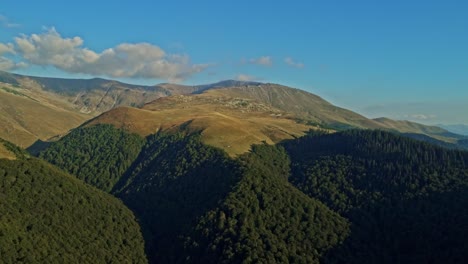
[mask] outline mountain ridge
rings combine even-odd
[[[445,129],[453,133],[454,133],[466,136],[468,137],[468,125],[464,124],[457,124],[449,125],[441,124],[437,124],[437,126]]]
[[[160,125],[146,125],[153,130],[139,133],[146,135],[172,126],[177,131],[181,125],[190,128],[196,125],[198,118],[205,118],[194,130],[215,133],[239,130],[236,137],[249,137],[252,139],[240,143],[237,150],[230,152],[238,154],[247,151],[251,144],[266,141],[272,144],[281,140],[303,135],[308,129],[317,129],[340,130],[352,128],[389,130],[404,133],[422,134],[455,145],[462,137],[441,129],[404,121],[398,121],[387,119],[371,119],[349,110],[333,105],[319,96],[303,90],[278,84],[229,80],[203,85],[186,85],[163,83],[150,86],[129,84],[113,80],[99,78],[83,79],[72,79],[28,76],[0,72],[0,93],[3,99],[3,111],[8,114],[0,117],[0,138],[4,138],[23,147],[28,147],[38,140],[47,141],[61,136],[84,123],[99,123],[96,118],[110,117],[115,114],[121,115],[122,111],[119,107],[123,107],[137,119],[139,114]],[[230,148],[240,142],[222,142],[225,149]],[[171,115],[180,120],[176,123],[165,120]],[[187,100],[197,101],[198,106],[192,106]],[[217,146],[218,140],[212,138],[211,145]],[[257,127],[254,133],[249,132],[249,127]],[[224,128],[220,130],[216,122],[223,124]],[[161,106],[163,106],[166,116],[162,115]],[[151,110],[151,115],[141,110]],[[121,120],[121,124],[132,125]]]

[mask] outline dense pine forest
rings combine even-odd
[[[12,260],[29,256],[53,261],[60,260],[64,253],[49,255],[56,245],[52,242],[37,250],[36,241],[61,241],[77,243],[72,251],[84,257],[73,259],[86,261],[95,258],[96,262],[143,262],[147,259],[152,263],[464,263],[468,256],[468,247],[464,240],[468,235],[468,152],[450,149],[382,131],[350,130],[334,133],[317,132],[273,146],[264,144],[252,146],[251,151],[232,159],[224,151],[202,144],[199,133],[191,135],[158,133],[144,138],[107,125],[98,125],[76,129],[40,153],[39,157],[63,169],[66,173],[12,146],[21,158],[15,161],[0,160],[0,174],[5,192],[19,202],[11,203],[2,202],[2,207],[9,208],[0,219],[0,242],[8,248],[0,252]],[[35,230],[45,224],[34,221],[50,221],[48,230],[59,233],[38,240]],[[71,218],[89,219],[86,226],[78,225],[64,231]],[[38,217],[38,211],[60,212],[60,220],[49,213],[44,217]],[[79,244],[87,239],[96,239],[92,250],[89,245]],[[17,203],[29,204],[18,213]],[[28,205],[39,200],[44,208]],[[78,206],[71,210],[69,204]]]
[[[106,192],[110,192],[121,176],[137,157],[144,144],[144,139],[135,134],[130,134],[117,129],[110,125],[101,125],[95,127],[78,129],[74,131],[61,140],[52,145],[47,149],[40,153],[40,157],[61,168],[65,168],[70,173],[76,176],[86,182]]]
[[[114,194],[122,200],[139,218],[145,233],[148,256],[155,263],[174,263],[190,261],[186,252],[184,237],[194,228],[199,217],[205,212],[213,207],[228,194],[237,176],[235,163],[222,151],[202,144],[197,135],[186,137],[180,134],[172,135],[164,135],[156,134],[147,138],[147,142],[139,156],[135,162],[118,184]]]
[[[320,257],[329,249],[341,243],[349,233],[349,222],[332,211],[316,199],[311,199],[296,189],[286,181],[289,169],[289,160],[285,152],[280,149],[270,146],[253,146],[252,152],[240,157],[240,164],[242,172],[242,177],[227,198],[216,208],[206,213],[201,219],[195,229],[195,239],[189,242],[197,249],[194,262],[209,263],[318,263]]]
[[[463,263],[468,257],[468,245],[464,242],[468,234],[467,224],[468,220],[468,152],[449,150],[380,131],[352,130],[334,134],[313,134],[283,144],[292,159],[292,170],[290,181],[299,189],[311,197],[318,199],[352,222],[351,233],[344,244],[330,251],[323,262],[327,263]]]
[[[140,228],[133,214],[119,200],[88,185],[43,161],[33,158],[24,159],[20,155],[17,160],[10,160],[0,159],[0,262],[5,263],[146,263],[147,259],[144,253],[144,243]]]

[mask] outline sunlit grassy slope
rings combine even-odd
[[[351,128],[376,129],[389,130],[402,133],[423,134],[448,143],[455,144],[460,140],[458,136],[442,129],[404,121],[396,121],[384,118],[372,120],[356,113],[333,105],[318,96],[305,91],[276,84],[234,81],[230,80],[206,85],[191,86],[172,84],[162,84],[151,86],[132,85],[105,79],[69,79],[34,77],[12,74],[0,71],[0,137],[12,142],[22,147],[28,147],[37,140],[47,141],[53,138],[58,138],[84,122],[98,116],[100,116],[89,124],[108,123],[145,135],[160,131],[183,131],[190,132],[201,131],[204,142],[224,149],[232,155],[242,153],[248,150],[251,144],[264,141],[271,143],[302,135],[305,131],[319,127],[331,130],[341,130]]]
[[[200,132],[204,143],[223,149],[231,155],[235,155],[248,151],[251,145],[264,141],[271,144],[302,135],[307,131],[316,127],[298,123],[287,113],[256,101],[226,96],[213,95],[209,92],[204,94],[187,96],[181,95],[159,99],[139,109],[124,107],[115,109],[105,113],[88,123],[88,125],[106,123],[145,136],[159,131],[172,132],[185,132],[189,133]]]
[[[52,98],[47,98],[46,95],[40,95],[32,91],[14,87],[9,87],[5,85],[0,86],[0,137],[12,142],[22,147],[27,147],[34,143],[37,139],[46,140],[54,136],[62,134],[73,128],[78,126],[91,117],[91,116],[74,111],[66,106],[66,104],[57,100],[55,102]]]

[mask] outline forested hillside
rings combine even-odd
[[[134,212],[142,228],[149,260],[155,263],[391,263],[463,263],[468,251],[464,238],[468,235],[466,224],[468,220],[468,152],[447,149],[383,131],[351,130],[337,133],[321,132],[310,132],[307,136],[287,141],[275,146],[265,144],[252,146],[251,151],[234,159],[221,150],[201,143],[201,135],[195,133],[191,135],[157,133],[144,139],[109,126],[98,125],[78,129],[49,148],[40,155],[101,189],[103,182],[110,182],[106,190],[118,197]],[[88,173],[82,175],[76,167]]]
[[[131,166],[122,171],[112,193],[121,199],[135,214],[139,220],[145,237],[147,254],[151,261],[157,263],[234,263],[277,262],[292,261],[300,263],[317,263],[319,258],[329,249],[343,241],[349,231],[347,221],[318,201],[307,197],[287,182],[289,171],[289,160],[285,152],[273,146],[255,146],[251,153],[234,160],[221,150],[202,144],[199,135],[185,136],[181,134],[156,134],[146,138],[146,144]],[[73,133],[42,154],[43,157],[73,156],[76,151],[86,156],[95,149],[102,149],[110,142],[101,139],[103,128],[112,134],[116,132],[107,126],[93,126]],[[86,140],[97,143],[93,147],[82,148],[70,142],[82,142]],[[72,172],[75,165],[71,162],[61,163],[62,167]],[[124,149],[122,146],[113,155],[118,157]],[[93,168],[97,165],[83,163],[84,168]],[[88,183],[95,184],[101,181],[97,180]]]
[[[450,150],[379,131],[347,131],[342,133],[310,135],[284,144],[292,160],[292,174],[290,180],[296,187],[311,197],[317,198],[334,210],[350,220],[352,224],[351,234],[343,245],[332,250],[323,261],[329,263],[461,263],[468,258],[468,248],[464,242],[467,235],[468,209],[468,152]]]
[[[0,262],[5,263],[147,263],[144,251],[144,242],[138,225],[133,214],[117,199],[81,182],[73,177],[42,161],[33,158],[29,159],[20,159],[12,161],[0,158]]]
[[[106,192],[110,192],[114,186],[127,169],[137,157],[144,144],[144,139],[135,134],[126,133],[122,130],[117,129],[110,125],[100,125],[90,128],[79,128],[74,130],[68,135],[60,141],[56,142],[44,151],[40,153],[40,157],[78,177],[88,183]]]
[[[251,152],[241,157],[242,177],[228,196],[217,208],[206,213],[200,220],[196,227],[189,243],[195,262],[208,263],[318,263],[321,256],[329,249],[341,243],[349,233],[349,225],[346,219],[333,212],[317,200],[309,198],[296,189],[286,181],[289,170],[289,159],[284,151],[272,146],[260,145],[253,147]]]
[[[222,151],[202,144],[198,136],[185,137],[181,134],[169,135],[156,134],[148,137],[146,145],[138,158],[118,185],[115,193],[138,217],[143,229],[146,240],[148,257],[155,263],[171,263],[184,262],[188,256],[185,251],[182,236],[193,228],[199,216],[213,207],[226,196],[237,176],[235,164]]]

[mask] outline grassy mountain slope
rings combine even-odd
[[[0,158],[12,160],[16,159],[16,156],[2,144],[0,144]]]
[[[303,122],[337,130],[353,128],[376,129],[381,129],[403,133],[422,134],[447,143],[456,144],[463,136],[455,134],[436,126],[430,126],[408,121],[397,121],[386,118],[370,119],[349,110],[338,107],[329,103],[318,96],[301,90],[275,84],[263,83],[234,83],[228,88],[221,86],[215,87],[211,87],[207,93],[213,96],[228,96],[236,98],[252,99],[271,107],[275,108],[293,115],[299,120]]]
[[[30,91],[15,87],[0,84],[0,119],[0,137],[12,142],[22,147],[27,147],[39,139],[46,140],[54,136],[62,134],[73,128],[78,126],[91,117],[86,115],[78,113],[67,107],[65,103],[61,102],[53,102],[45,95],[39,96],[34,91]]]
[[[168,132],[201,133],[202,139],[204,143],[223,149],[233,156],[248,151],[251,145],[260,143],[264,141],[271,144],[287,139],[303,135],[307,131],[316,127],[298,123],[289,115],[282,111],[249,99],[235,98],[224,96],[213,96],[208,92],[203,94],[186,96],[182,95],[162,98],[145,105],[142,109],[126,108],[118,108],[105,113],[89,122],[87,125],[104,124],[111,124],[119,128],[145,136],[159,131]]]
[[[463,136],[452,133],[444,129],[437,126],[429,126],[409,121],[401,121],[393,120],[386,118],[378,118],[373,120],[381,124],[387,128],[401,133],[412,133],[423,134],[429,136],[438,140],[444,141],[450,143],[456,143],[458,139],[464,138]]]
[[[0,140],[0,159],[16,160],[16,155],[2,142]]]
[[[126,84],[114,81],[101,79],[92,79],[88,80],[33,77],[0,72],[0,130],[0,137],[26,148],[33,144],[37,140],[46,141],[53,137],[66,134],[69,130],[78,126],[99,114],[119,106],[140,106],[162,96],[168,96],[170,92],[161,87],[141,86]]]
[[[221,148],[233,156],[249,151],[250,146],[264,141],[271,144],[284,140],[304,135],[305,131],[319,127],[332,128],[339,130],[352,127],[367,128],[376,128],[397,132],[423,140],[458,149],[457,143],[462,137],[437,127],[428,126],[406,121],[396,121],[384,118],[371,120],[347,110],[332,105],[317,96],[297,89],[271,84],[249,83],[234,83],[224,84],[241,85],[228,88],[214,85],[199,94],[172,96],[158,99],[145,105],[141,109],[127,108],[118,108],[105,113],[89,122],[88,125],[101,124],[110,124],[144,136],[160,131],[169,132],[179,132],[183,131],[187,133],[201,132],[203,142],[210,145]]]
[[[468,125],[463,124],[460,124],[456,125],[436,125],[447,130],[454,133],[466,136],[468,136]]]
[[[468,150],[467,146],[462,143],[465,142],[461,139],[457,140],[453,143],[447,142],[450,139],[439,140],[433,137],[427,136],[429,135],[414,133],[401,133],[400,135],[421,141],[446,148],[451,149]],[[451,142],[454,139],[450,140]]]
[[[10,142],[0,138],[0,159],[5,159],[12,160],[29,158],[30,154],[26,151],[22,149]]]
[[[140,106],[147,102],[151,101],[170,94],[166,90],[159,87],[143,86],[132,85],[104,79],[77,80],[69,79],[44,78],[33,77],[33,80],[41,85],[46,91],[50,91],[66,97],[80,112],[98,114],[119,106]]]
[[[38,77],[18,75],[0,71],[0,121],[0,136],[23,147],[28,147],[38,140],[46,141],[53,137],[65,134],[71,129],[100,114],[120,106],[126,106],[139,107],[158,98],[171,95],[195,93],[223,85],[229,85],[225,82],[217,84],[194,86],[190,86],[171,84],[163,84],[151,86],[133,85],[110,80],[96,78],[92,79],[69,79]]]
[[[72,108],[82,113],[86,113],[94,115],[102,113],[119,106],[128,106],[139,107],[158,98],[173,95],[197,93],[203,91],[219,87],[228,87],[234,85],[247,84],[250,82],[226,81],[212,84],[192,86],[165,83],[151,86],[127,84],[117,81],[98,78],[88,79],[69,79],[27,76],[9,73],[0,71],[0,83],[25,90],[34,91],[38,93],[34,95],[33,99],[40,94],[46,94],[50,97],[54,97],[62,101],[66,101]]]
[[[81,182],[75,178],[42,161],[33,159],[11,161],[4,159],[0,159],[0,226],[0,254],[2,262],[9,263],[111,263],[146,263],[143,241],[139,227],[132,213],[117,199]]]
[[[76,111],[95,115],[104,112],[121,105],[128,106],[139,106],[162,96],[167,96],[168,92],[164,89],[156,86],[143,86],[127,84],[116,81],[96,78],[92,79],[70,79],[24,76],[23,75],[11,74],[3,72],[3,80],[14,86],[29,90],[33,90],[38,93],[51,95],[53,97],[66,102]]]
[[[259,83],[259,84],[234,87],[227,89],[209,91],[213,93],[218,92],[228,96],[254,99],[259,102],[290,113],[294,113],[298,117],[310,121],[339,128],[353,127],[364,128],[382,128],[379,124],[360,115],[353,112],[333,105],[316,95],[297,89],[275,84],[265,84]]]
[[[192,86],[172,84],[161,84],[152,86],[134,85],[98,78],[86,80],[82,79],[66,79],[25,76],[0,72],[0,83],[3,101],[9,101],[9,106],[3,102],[2,112],[7,113],[0,118],[0,136],[24,147],[31,145],[37,139],[44,141],[54,136],[66,134],[69,129],[78,126],[81,122],[118,107],[142,107],[148,110],[153,110],[162,102],[159,98],[173,95],[196,94],[195,98],[204,98],[205,106],[194,109],[191,105],[174,103],[171,110],[166,105],[165,112],[159,112],[166,117],[174,115],[174,121],[153,117],[153,121],[144,128],[140,125],[133,131],[145,135],[153,133],[160,129],[165,130],[172,126],[176,130],[183,124],[192,129],[205,129],[204,139],[206,143],[226,149],[232,156],[245,152],[251,144],[266,141],[270,143],[302,134],[306,125],[297,125],[282,118],[273,119],[268,117],[255,115],[252,111],[244,112],[244,116],[223,112],[213,113],[219,106],[219,100],[205,100],[208,98],[244,102],[264,106],[263,113],[266,108],[274,109],[273,114],[280,113],[290,119],[305,124],[338,130],[350,128],[362,128],[394,130],[403,133],[413,133],[424,134],[442,141],[453,143],[457,140],[457,135],[444,132],[437,132],[438,128],[424,126],[419,124],[382,119],[372,120],[353,112],[333,105],[318,96],[301,90],[275,84],[252,82],[244,82],[229,80],[212,84]],[[127,121],[128,126],[141,122],[137,120]],[[231,132],[226,139],[219,135],[227,131]],[[149,133],[137,130],[149,130]]]

